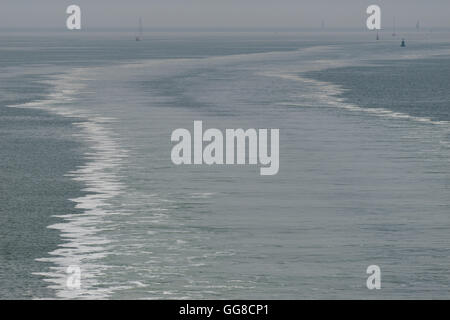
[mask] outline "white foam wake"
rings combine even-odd
[[[83,211],[79,214],[63,214],[55,216],[63,221],[52,225],[47,228],[59,230],[63,241],[59,248],[49,253],[49,256],[37,260],[52,263],[47,272],[36,273],[43,276],[45,281],[49,283],[48,287],[55,290],[57,297],[65,299],[80,298],[94,298],[98,299],[107,298],[111,292],[112,288],[102,287],[97,279],[104,274],[108,266],[102,264],[100,260],[111,252],[112,240],[105,237],[102,233],[107,225],[106,221],[109,215],[122,213],[114,210],[110,204],[110,200],[122,193],[125,188],[118,175],[118,171],[127,157],[127,152],[120,145],[119,141],[108,127],[108,123],[115,120],[76,109],[73,103],[76,94],[83,86],[81,82],[83,69],[75,69],[72,73],[56,76],[48,82],[54,87],[53,92],[44,100],[17,105],[9,107],[30,108],[37,108],[66,117],[76,118],[75,126],[79,129],[78,137],[88,144],[89,150],[84,156],[87,163],[66,175],[72,179],[80,182],[87,187],[82,190],[86,195],[70,200],[74,202],[76,208]],[[78,266],[81,271],[81,285],[79,289],[67,286],[68,276],[67,270],[68,266]]]
[[[388,117],[398,119],[402,119],[431,124],[436,125],[446,125],[450,124],[450,121],[438,121],[423,117],[419,117],[400,112],[393,111],[385,108],[373,108],[363,107],[347,102],[345,98],[340,97],[341,94],[347,90],[339,85],[300,76],[296,74],[276,73],[270,72],[272,73],[265,73],[264,75],[302,82],[303,86],[314,87],[309,94],[309,98],[317,103],[317,105],[331,107],[335,107],[345,109],[351,111],[363,112],[382,117]],[[278,105],[301,106],[305,106],[305,103],[282,102]]]
[[[402,112],[397,112],[384,108],[370,108],[358,106],[347,101],[340,96],[347,90],[339,85],[306,77],[302,77],[301,74],[313,71],[320,71],[332,68],[354,66],[356,65],[361,66],[372,65],[367,61],[376,60],[411,60],[450,55],[450,49],[446,48],[438,49],[409,52],[386,53],[382,58],[375,53],[362,57],[353,57],[349,59],[336,59],[332,60],[322,59],[315,59],[306,64],[300,66],[296,66],[289,71],[281,70],[261,72],[257,74],[264,76],[281,78],[282,79],[301,82],[303,87],[311,87],[310,91],[300,96],[301,100],[307,100],[315,102],[314,105],[318,105],[331,107],[335,107],[352,111],[369,113],[376,116],[397,119],[403,119],[423,123],[448,126],[450,121],[437,121],[430,118],[413,116]],[[306,103],[284,102],[280,102],[279,105],[299,106],[304,107]],[[319,48],[322,50],[332,50],[338,47],[330,47]]]

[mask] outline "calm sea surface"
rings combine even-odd
[[[450,34],[438,33],[406,33],[407,48],[400,48],[400,39],[386,36],[376,43],[372,33],[151,33],[137,43],[132,34],[96,33],[28,34],[13,32],[0,34],[0,299],[78,298],[129,299],[230,298],[281,299],[350,298],[379,299],[402,298],[450,298]],[[170,159],[172,131],[178,128],[193,130],[193,120],[202,120],[205,128],[280,128],[280,172],[275,176],[260,176],[258,166],[174,166]],[[382,270],[382,290],[369,291],[366,287],[366,268],[374,263]],[[68,265],[81,267],[81,288],[73,291],[66,286]]]

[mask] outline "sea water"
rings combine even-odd
[[[151,33],[138,43],[128,33],[17,33],[0,34],[0,200],[0,298],[56,298],[149,299],[216,298],[295,299],[332,298],[449,298],[450,257],[450,166],[449,106],[450,36],[445,33],[411,35],[404,49],[396,38],[374,42],[372,33],[205,33]],[[171,134],[175,129],[190,127],[198,119],[209,128],[275,128],[280,130],[280,169],[276,176],[260,176],[256,166],[175,166],[171,160]],[[378,264],[382,273],[382,290],[366,289],[366,267]],[[68,266],[80,267],[82,285],[78,290],[67,286]]]

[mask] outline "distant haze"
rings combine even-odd
[[[398,27],[414,27],[418,19],[423,27],[450,27],[450,0],[384,0],[378,1],[356,0],[198,0],[51,0],[1,0],[0,9],[0,28],[64,28],[66,19],[65,8],[71,4],[78,4],[82,10],[82,25],[83,29],[94,28],[136,28],[138,17],[142,17],[145,28],[260,28],[319,28],[323,19],[327,28],[364,28],[366,16],[365,10],[369,4],[378,4],[382,9],[382,27],[391,28],[394,15]]]

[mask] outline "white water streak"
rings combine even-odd
[[[108,124],[115,119],[102,117],[79,110],[72,103],[74,96],[84,86],[79,82],[84,79],[79,76],[83,69],[75,69],[72,73],[57,76],[48,82],[55,87],[53,92],[44,100],[17,105],[10,107],[29,108],[37,108],[63,116],[77,119],[75,125],[79,130],[78,138],[87,143],[90,151],[85,154],[86,163],[75,170],[67,174],[71,179],[82,183],[87,187],[81,191],[88,193],[84,196],[70,200],[74,202],[76,208],[83,211],[79,214],[63,214],[55,216],[63,221],[47,227],[59,231],[63,240],[58,249],[49,253],[50,257],[41,258],[37,260],[52,263],[48,272],[36,273],[44,277],[44,281],[49,283],[48,287],[55,290],[57,297],[64,299],[82,298],[97,299],[107,298],[111,292],[112,288],[102,287],[97,278],[103,275],[108,267],[99,262],[111,252],[112,240],[100,234],[108,216],[121,213],[114,210],[110,205],[110,200],[121,194],[125,188],[117,173],[128,155],[120,145],[118,140],[108,128]],[[81,287],[77,289],[72,289],[67,286],[68,275],[67,271],[68,266],[78,266],[81,270]]]

